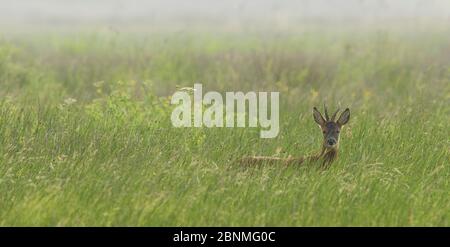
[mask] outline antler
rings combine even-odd
[[[340,109],[338,108],[334,114],[332,116],[331,121],[335,121],[335,119],[337,115],[337,113],[338,113]]]
[[[327,121],[331,120],[329,118],[329,117],[326,105],[325,104],[324,102],[324,112],[326,120]]]

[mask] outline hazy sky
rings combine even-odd
[[[154,0],[148,1],[138,0],[12,0],[0,0],[0,20],[4,22],[54,21],[84,22],[89,21],[129,21],[146,19],[151,20],[175,20],[186,17],[200,19],[204,18],[223,19],[236,19],[277,18],[281,16],[285,18],[303,18],[307,17],[334,18],[393,18],[416,17],[448,19],[450,22],[450,0],[301,0],[297,1],[291,0]]]

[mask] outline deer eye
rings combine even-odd
[[[338,131],[337,129],[336,133],[340,133],[339,129]]]
[[[324,135],[326,132],[326,131],[322,131]]]

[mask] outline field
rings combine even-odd
[[[317,28],[289,30],[197,30],[182,32],[163,31],[122,33],[106,29],[95,31],[2,34],[0,41],[0,225],[9,226],[450,226],[450,33],[443,28],[429,26],[416,30],[412,28],[376,28],[356,30]],[[180,87],[192,87],[195,82],[202,82],[205,91],[280,91],[280,134],[275,139],[261,139],[256,128],[173,128],[170,121],[170,96]],[[321,107],[325,101],[331,109],[349,107],[352,112],[350,122],[342,131],[339,157],[329,170],[323,171],[310,166],[268,166],[244,168],[236,163],[236,159],[245,155],[298,156],[314,153],[320,149],[322,136],[311,115],[312,106]]]

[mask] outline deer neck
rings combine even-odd
[[[332,148],[327,147],[323,146],[322,149],[322,151],[320,157],[323,159],[324,163],[330,163],[334,161],[337,157],[338,153],[338,148],[337,146]]]

